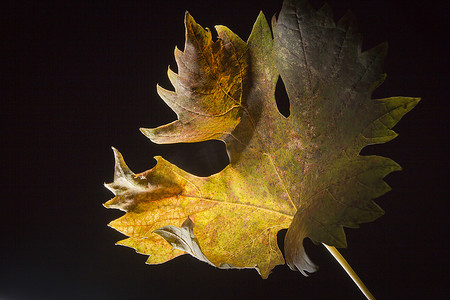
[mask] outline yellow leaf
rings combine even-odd
[[[218,40],[214,42],[210,31],[201,28],[188,13],[185,18],[186,40],[184,51],[174,49],[179,73],[168,71],[175,92],[158,87],[159,96],[177,113],[178,120],[155,129],[140,129],[155,143],[197,142],[212,139],[222,140],[226,143],[230,164],[220,172],[207,177],[199,177],[186,172],[158,156],[155,168],[136,175],[128,168],[119,152],[114,149],[116,163],[114,181],[106,185],[116,196],[104,205],[127,212],[109,225],[130,237],[118,243],[149,255],[148,263],[162,263],[185,252],[219,268],[255,268],[265,279],[276,265],[285,263],[277,242],[278,230],[289,228],[285,240],[285,255],[288,266],[305,274],[317,270],[305,253],[302,241],[307,237],[330,246],[345,247],[346,241],[343,227],[357,227],[360,223],[373,221],[384,213],[372,200],[390,190],[383,178],[389,173],[400,169],[398,164],[385,157],[359,155],[362,148],[371,144],[386,142],[396,137],[391,128],[419,102],[418,98],[397,97],[375,100],[371,98],[372,91],[386,78],[380,67],[387,49],[384,43],[363,53],[352,15],[347,14],[336,25],[328,6],[316,11],[307,2],[286,0],[278,18],[272,21],[273,35],[263,13],[258,16],[248,41],[244,42],[226,27],[217,26]],[[286,118],[277,109],[274,92],[280,76],[285,84],[291,107],[291,115]]]

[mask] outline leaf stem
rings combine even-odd
[[[335,247],[326,245],[327,244],[322,243],[324,246],[333,256],[339,263],[358,287],[361,291],[366,297],[367,299],[371,300],[375,300],[375,298],[370,292],[355,272],[344,258]]]

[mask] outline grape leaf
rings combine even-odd
[[[176,112],[178,119],[172,123],[153,129],[140,130],[155,143],[195,142],[216,139],[226,143],[230,164],[221,171],[208,177],[199,177],[184,171],[158,156],[156,167],[136,175],[127,166],[121,154],[114,148],[115,164],[114,182],[105,185],[116,195],[104,206],[126,211],[125,215],[111,222],[110,226],[128,236],[117,244],[134,248],[137,252],[148,255],[147,264],[159,264],[186,253],[219,268],[255,268],[265,279],[275,266],[285,262],[277,243],[278,230],[288,228],[285,240],[285,255],[288,266],[305,274],[317,270],[302,248],[304,238],[338,247],[347,247],[343,227],[356,227],[361,223],[373,221],[383,214],[383,210],[371,200],[386,193],[390,187],[382,180],[388,173],[401,169],[392,159],[376,156],[360,156],[360,150],[367,145],[387,142],[397,136],[391,128],[419,102],[418,98],[399,97],[371,100],[372,91],[386,79],[381,69],[387,46],[383,44],[361,53],[361,42],[352,14],[347,14],[336,23],[327,4],[316,12],[308,2],[286,0],[278,17],[272,19],[272,30],[261,12],[246,43],[225,26],[216,26],[218,39],[213,41],[211,32],[197,24],[189,13],[185,15],[186,38],[184,50],[174,49],[179,74],[168,69],[168,75],[175,91],[157,88],[159,95]],[[285,84],[290,103],[290,117],[284,117],[277,109],[274,92],[280,76]]]

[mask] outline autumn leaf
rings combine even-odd
[[[140,129],[154,143],[198,142],[212,139],[223,140],[231,163],[220,172],[207,177],[198,177],[183,170],[158,156],[156,167],[136,175],[128,168],[121,154],[114,149],[116,163],[113,183],[106,185],[116,196],[104,205],[126,211],[125,215],[111,222],[111,226],[129,237],[117,243],[134,248],[137,252],[148,255],[147,264],[159,264],[187,252],[203,261],[220,268],[255,268],[265,279],[276,265],[284,264],[284,258],[277,244],[277,232],[288,227],[285,239],[285,258],[290,268],[306,274],[316,269],[303,249],[303,240],[307,237],[316,242],[338,247],[347,247],[343,227],[357,227],[361,223],[373,221],[384,213],[372,200],[390,190],[382,178],[401,167],[390,159],[378,156],[360,156],[361,149],[368,145],[387,142],[397,136],[391,128],[419,102],[418,98],[397,97],[371,100],[372,91],[386,79],[381,68],[387,46],[383,44],[361,53],[361,42],[352,14],[347,14],[335,23],[328,5],[316,11],[305,1],[285,1],[278,17],[272,20],[272,31],[263,13],[258,16],[248,41],[244,41],[224,26],[216,26],[218,37],[214,42],[211,32],[197,24],[189,14],[185,15],[186,38],[184,50],[175,49],[178,74],[169,69],[168,76],[175,90],[171,91],[158,87],[158,93],[177,115],[177,121],[154,129]],[[290,101],[290,116],[285,118],[277,109],[274,93],[277,81],[282,78]]]

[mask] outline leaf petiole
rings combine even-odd
[[[361,291],[366,297],[366,298],[370,300],[374,300],[375,298],[370,292],[355,272],[344,258],[335,247],[326,245],[327,244],[322,243],[324,246],[333,256],[339,263],[358,287]]]

